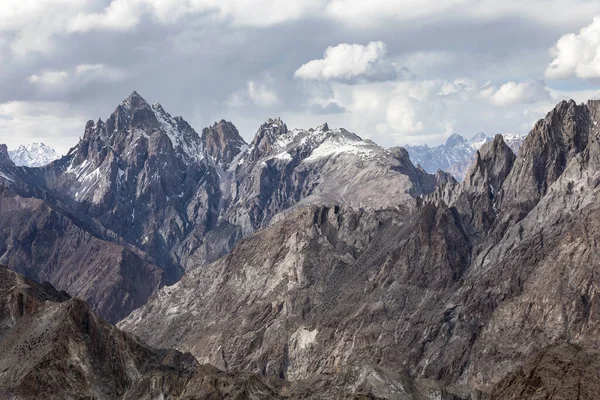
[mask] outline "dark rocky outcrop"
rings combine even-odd
[[[100,239],[94,234],[95,228],[40,199],[22,197],[5,189],[0,188],[0,255],[0,262],[11,266],[16,271],[34,280],[51,282],[58,287],[68,289],[71,294],[87,301],[93,308],[113,322],[117,321],[129,314],[132,310],[146,303],[152,293],[165,283],[164,272],[131,246],[118,244]]]
[[[4,144],[0,144],[0,164],[6,165],[9,166],[14,166],[14,164],[9,155],[9,153],[6,145]]]
[[[522,400],[563,399],[595,399],[600,398],[600,378],[598,374],[600,367],[600,354],[595,350],[589,351],[582,347],[568,344],[561,344],[543,349],[535,355],[526,360],[523,366],[503,379],[493,391],[491,399]]]

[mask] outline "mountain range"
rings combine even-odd
[[[58,153],[52,148],[42,143],[33,143],[26,145],[21,145],[16,149],[8,152],[10,158],[17,166],[38,167],[42,167],[59,158]]]
[[[600,102],[561,102],[533,127],[516,154],[502,134],[488,140],[480,134],[481,148],[455,135],[444,149],[470,148],[472,161],[460,182],[439,167],[433,175],[411,162],[410,152],[402,148],[386,149],[341,128],[289,129],[281,119],[270,119],[260,126],[251,142],[247,144],[232,123],[222,120],[198,133],[181,117],[173,117],[158,104],[151,105],[134,91],[106,120],[88,121],[82,138],[65,156],[41,168],[16,167],[5,146],[0,146],[0,262],[12,270],[0,269],[0,386],[8,398],[238,398],[497,399],[600,398],[600,380],[597,375],[598,286],[596,281],[600,152]]]
[[[330,129],[326,124],[311,130],[291,130],[279,119],[271,119],[261,126],[250,144],[245,143],[232,123],[220,121],[198,133],[181,117],[173,117],[158,104],[151,105],[135,92],[118,106],[107,120],[88,121],[80,142],[60,159],[40,168],[18,168],[10,161],[0,167],[0,201],[5,204],[0,210],[0,238],[4,244],[0,249],[0,261],[31,279],[50,282],[57,287],[85,300],[104,318],[116,322],[141,305],[162,285],[175,283],[190,266],[211,262],[229,252],[238,240],[267,225],[276,214],[295,205],[341,203],[356,207],[386,207],[390,201],[401,203],[435,190],[436,178],[413,166],[404,149],[384,149],[343,129]]]
[[[476,153],[484,144],[493,140],[493,137],[488,137],[485,133],[480,132],[468,140],[458,134],[453,134],[447,139],[446,143],[435,147],[430,147],[426,145],[418,146],[405,146],[412,162],[419,165],[426,171],[430,173],[436,173],[439,169],[448,172],[454,176],[457,180],[462,181],[469,167],[473,161]],[[524,136],[516,134],[502,134],[504,141],[516,154],[524,141]]]

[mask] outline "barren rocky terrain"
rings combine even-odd
[[[600,102],[561,102],[533,127],[516,155],[500,134],[479,148],[461,183],[442,171],[433,176],[412,164],[404,148],[385,149],[340,128],[290,129],[278,118],[261,125],[252,142],[247,145],[232,124],[222,120],[198,134],[187,123],[133,93],[107,121],[88,122],[83,139],[65,157],[43,168],[15,167],[0,146],[0,261],[24,276],[2,269],[0,385],[8,397],[30,398],[47,393],[78,398],[322,398],[435,399],[595,399],[598,393],[598,294],[596,277],[600,215]]]

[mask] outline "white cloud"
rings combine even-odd
[[[444,11],[472,2],[469,0],[447,0],[443,1],[435,0],[408,0],[400,1],[378,0],[371,0],[367,2],[363,0],[333,0],[326,6],[326,12],[329,17],[343,21],[350,21],[361,24],[373,24],[377,21],[384,19],[391,19],[408,20],[423,17],[427,17],[436,14],[443,15]]]
[[[120,81],[126,78],[128,76],[124,72],[116,68],[102,64],[78,64],[74,70],[74,75],[82,80],[88,81],[100,81],[113,82]]]
[[[417,114],[416,106],[418,105],[417,100],[409,96],[393,96],[388,103],[386,120],[389,125],[394,131],[406,134],[414,134],[422,131],[424,127],[424,123]]]
[[[80,64],[67,71],[55,71],[45,70],[38,74],[34,74],[27,77],[26,81],[43,89],[57,90],[56,89],[66,90],[72,87],[76,87],[80,88],[92,82],[98,81],[103,82],[114,82],[122,80],[126,78],[126,74],[115,68],[101,64]]]
[[[584,79],[589,79],[600,78],[600,16],[595,18],[591,24],[581,29],[579,34],[570,33],[561,37],[551,51],[551,53],[554,58],[544,73],[548,79],[562,79],[572,77],[576,77]]]
[[[13,54],[23,58],[33,53],[50,54],[55,51],[57,40],[68,35],[85,33],[97,30],[122,31],[129,31],[139,26],[144,19],[164,25],[176,25],[184,19],[206,17],[208,21],[228,24],[238,27],[266,27],[299,19],[308,16],[319,16],[328,0],[289,0],[284,2],[277,0],[254,0],[250,1],[230,0],[113,0],[106,2],[75,0],[1,0],[0,5],[0,36],[9,42],[8,46]],[[99,2],[104,6],[98,7]]]
[[[533,80],[531,81],[518,83],[513,81],[510,81],[504,84],[497,90],[493,87],[489,85],[484,86],[481,91],[481,95],[489,100],[493,105],[500,106],[508,106],[518,104],[523,104],[532,103],[549,100],[551,95],[542,80]]]
[[[86,12],[77,14],[77,15],[68,26],[68,30],[72,32],[86,32],[97,29],[112,30],[128,30],[138,25],[144,9],[146,5],[146,1],[134,0],[113,0],[103,11],[95,13],[90,13]]]
[[[25,78],[29,83],[36,84],[52,86],[59,85],[65,82],[68,77],[68,73],[65,71],[44,71],[39,74],[34,74]]]
[[[331,0],[325,8],[325,15],[330,18],[354,27],[371,27],[395,21],[413,21],[417,19],[423,19],[447,21],[453,19],[476,21],[501,20],[507,17],[515,17],[524,18],[540,22],[548,26],[556,26],[563,27],[588,20],[590,15],[597,15],[600,11],[600,2],[585,0],[572,0],[567,2],[563,0],[463,0],[404,0],[400,1],[380,0]],[[540,10],[552,10],[544,13]]]
[[[251,100],[257,105],[262,107],[266,107],[274,105],[278,103],[278,97],[275,91],[265,82],[249,81],[248,84],[248,94]]]
[[[545,26],[560,27],[570,27],[588,20],[590,15],[600,15],[600,2],[585,0],[532,0],[528,1],[516,0],[408,0],[400,1],[378,0],[289,0],[122,0],[100,1],[66,0],[45,0],[41,1],[3,0],[0,4],[0,35],[11,39],[10,47],[15,55],[25,56],[32,52],[47,54],[55,49],[56,39],[67,35],[98,30],[127,31],[139,26],[143,22],[151,20],[160,24],[174,26],[187,19],[205,18],[209,22],[222,23],[237,27],[267,27],[306,18],[317,20],[331,20],[337,23],[347,25],[357,30],[363,27],[371,28],[398,21],[414,21],[418,19],[481,21],[496,20],[508,17],[517,17],[536,21]],[[540,12],[541,8],[553,12]]]
[[[418,71],[420,75],[423,71],[428,71],[443,67],[455,61],[457,57],[454,53],[447,51],[418,51],[404,56],[400,61],[400,63],[411,71]]]
[[[302,66],[294,72],[294,77],[306,80],[318,80],[349,79],[364,75],[368,76],[376,73],[375,64],[385,56],[386,51],[386,47],[385,43],[381,41],[371,42],[366,45],[354,44],[347,44],[343,43],[326,49],[323,59],[318,59],[310,61]]]
[[[103,30],[128,30],[138,25],[143,15],[148,15],[159,23],[167,25],[174,24],[186,17],[210,14],[222,21],[229,21],[237,26],[268,26],[298,19],[311,14],[318,14],[325,6],[327,0],[288,0],[284,2],[277,0],[256,0],[250,1],[228,0],[112,0],[106,8],[98,12],[79,14],[69,26],[70,31],[85,32],[98,29]]]
[[[234,92],[229,98],[227,105],[231,107],[241,107],[246,106],[249,104],[253,104],[260,107],[270,107],[279,103],[279,99],[276,91],[272,88],[273,82],[272,78],[267,76],[261,80],[252,80],[247,82],[247,86],[245,90]]]

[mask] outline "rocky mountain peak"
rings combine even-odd
[[[571,99],[570,101],[562,101],[542,119],[537,122],[532,130],[524,141],[510,176],[510,184],[507,189],[506,200],[512,204],[519,215],[525,215],[539,200],[564,171],[569,161],[585,150],[588,144],[588,138],[594,126],[592,115],[594,111],[585,104],[578,105]]]
[[[447,139],[446,144],[447,147],[454,147],[461,144],[464,144],[466,141],[461,135],[454,133]]]
[[[151,153],[160,154],[174,153],[176,157],[187,163],[197,162],[203,158],[202,144],[198,133],[181,117],[174,117],[166,111],[160,103],[151,105],[135,91],[120,103],[105,123],[99,118],[97,122],[90,120],[86,125],[82,142],[78,144],[79,152],[78,158],[80,162],[89,157],[105,153],[109,150],[118,155],[126,154],[128,158],[140,156],[150,150]],[[95,150],[89,151],[90,146]]]
[[[476,152],[476,160],[471,166],[465,179],[466,185],[479,186],[483,182],[489,184],[494,192],[500,190],[504,181],[510,172],[514,163],[516,157],[510,148],[504,141],[502,135],[497,134],[492,141],[485,144]]]
[[[224,169],[228,169],[235,157],[243,151],[248,146],[235,126],[230,122],[222,120],[215,123],[211,126],[203,129],[201,139],[205,153],[217,165]]]
[[[273,146],[279,136],[289,133],[287,126],[279,117],[274,119],[270,119],[259,128],[251,144],[252,149],[250,157],[253,161],[258,159],[264,155],[269,153],[273,150]]]
[[[121,105],[126,108],[133,111],[134,110],[146,108],[150,108],[150,104],[141,96],[134,90],[129,96],[122,101]],[[160,108],[160,104],[156,104],[159,106]]]
[[[0,144],[0,165],[4,165],[13,166],[15,165],[11,159],[9,155],[9,153],[6,144]]]
[[[325,123],[317,127],[316,130],[319,131],[326,132],[330,130],[329,126],[327,122],[325,122]]]
[[[476,134],[469,140],[469,143],[474,143],[483,142],[487,140],[488,139],[487,135],[483,132],[480,132]]]

